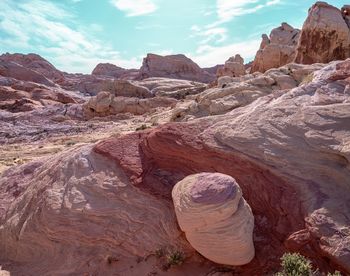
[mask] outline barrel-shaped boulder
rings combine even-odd
[[[243,265],[249,263],[253,258],[255,253],[253,239],[254,218],[250,207],[242,196],[242,192],[235,179],[230,176],[219,173],[200,173],[188,176],[174,186],[172,194],[177,219],[180,227],[185,233],[187,239],[194,249],[211,261],[222,264],[233,265]]]

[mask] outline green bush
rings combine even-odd
[[[298,253],[286,253],[282,256],[281,261],[282,271],[276,274],[276,276],[311,276],[313,272],[312,273],[312,268],[311,261],[307,259],[303,256]]]
[[[184,253],[180,251],[176,250],[171,252],[166,255],[167,263],[168,266],[175,266],[180,265],[184,262],[185,258]]]

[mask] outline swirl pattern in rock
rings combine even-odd
[[[235,179],[230,176],[219,173],[200,173],[189,176],[177,183],[173,189],[172,194],[176,214],[180,228],[184,231],[189,242],[197,251],[210,260],[218,263],[230,265],[243,265],[249,263],[253,258],[255,253],[253,239],[254,218],[250,207],[242,196],[242,192]]]

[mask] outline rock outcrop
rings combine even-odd
[[[0,260],[13,260],[22,265],[8,266],[3,263],[3,269],[11,271],[11,275],[62,275],[83,274],[110,275],[114,274],[135,275],[143,275],[146,271],[151,272],[153,268],[145,265],[136,270],[131,267],[137,267],[137,257],[142,258],[169,244],[181,246],[175,216],[171,204],[150,195],[133,186],[118,165],[111,163],[109,159],[93,152],[91,146],[75,149],[55,157],[38,161],[8,171],[0,178]]]
[[[245,75],[245,70],[244,59],[238,54],[233,57],[230,57],[225,63],[224,67],[218,69],[216,74],[217,74],[218,79],[219,78],[223,76],[235,77],[239,77]]]
[[[0,76],[17,79],[17,80],[33,82],[46,85],[47,86],[55,86],[55,84],[50,80],[41,74],[35,71],[25,67],[15,62],[11,61],[6,61],[0,58]]]
[[[345,5],[342,13],[339,9],[324,2],[318,2],[309,9],[309,14],[303,26],[298,44],[295,58],[295,62],[304,64],[321,63],[327,63],[334,60],[343,60],[350,57],[350,29],[347,23],[347,9]]]
[[[149,54],[144,58],[142,66],[140,69],[140,78],[143,79],[151,77],[164,77],[169,78],[189,80],[196,81],[204,83],[208,83],[215,80],[215,75],[211,74],[206,71],[202,69],[194,62],[190,59],[183,55],[174,55],[162,56],[154,54]]]
[[[285,91],[296,87],[305,82],[312,80],[312,73],[317,70],[321,69],[324,65],[320,64],[306,65],[294,64],[292,63],[276,69],[271,69],[263,74],[257,72],[236,78],[226,76],[218,78],[218,87],[208,89],[192,98],[192,101],[188,101],[184,103],[179,103],[173,111],[172,119],[176,121],[185,121],[190,120],[196,117],[200,117],[212,115],[224,114],[236,108],[244,106],[263,96],[283,90]]]
[[[282,23],[281,26],[272,30],[269,38],[265,33],[262,37],[262,41],[259,49],[256,55],[251,68],[251,72],[264,72],[272,68],[277,68],[294,61],[295,53],[300,33],[300,30],[294,28],[286,23]]]
[[[135,76],[139,73],[137,69],[125,69],[109,63],[100,63],[93,69],[92,74],[92,75],[101,76],[114,77],[112,78],[122,79],[127,78],[131,79],[131,75],[134,74]]]
[[[55,68],[53,65],[46,60],[40,56],[36,54],[18,54],[20,53],[12,54],[7,53],[0,56],[0,60],[2,60],[6,62],[11,62],[16,63],[41,75],[50,80],[54,82],[59,79],[64,77],[64,73]]]
[[[176,227],[176,219],[171,200],[171,192],[174,185],[189,175],[204,172],[217,172],[233,176],[240,185],[245,199],[250,206],[254,215],[254,236],[255,258],[247,265],[235,268],[236,273],[242,275],[274,274],[283,253],[291,250],[298,251],[311,259],[322,273],[337,269],[343,271],[345,275],[350,272],[350,216],[349,198],[350,184],[349,155],[350,59],[342,62],[334,62],[314,73],[312,78],[300,86],[293,89],[268,94],[247,105],[220,116],[207,117],[184,123],[172,123],[148,130],[102,140],[98,144],[75,148],[61,154],[13,168],[4,173],[0,179],[0,259],[5,265],[1,268],[16,275],[31,274],[38,275],[99,273],[107,275],[111,272],[131,275],[128,269],[139,269],[139,276],[145,263],[136,262],[136,257],[146,257],[164,244],[181,247],[186,252],[194,252]],[[107,263],[108,255],[118,260],[116,267]]]
[[[243,265],[248,263],[254,258],[253,232],[254,224],[254,218],[250,208],[242,196],[242,192],[238,184],[232,177],[218,173],[201,173],[188,176],[173,187],[172,194],[177,219],[181,229],[185,232],[187,240],[197,251],[207,258],[217,263],[229,265]]]
[[[146,99],[141,99],[134,97],[129,97],[115,96],[109,92],[105,91],[101,91],[95,96],[90,98],[83,106],[84,112],[87,118],[91,118],[96,116],[100,117],[119,114],[122,113],[130,113],[136,115],[140,115],[155,110],[156,108],[167,107],[173,107],[177,104],[177,100],[170,98],[155,97]]]
[[[106,81],[103,86],[102,90],[108,91],[115,96],[133,97],[140,98],[149,98],[154,96],[149,89],[139,84],[140,83],[133,82],[126,80],[114,80],[112,81]]]
[[[350,269],[350,236],[347,234],[350,228],[349,206],[345,203],[350,200],[349,142],[350,60],[342,62],[335,62],[315,73],[312,81],[287,92],[267,95],[246,106],[221,116],[208,117],[186,123],[169,124],[153,130],[139,141],[132,135],[121,140],[114,138],[96,145],[96,151],[110,157],[123,167],[135,184],[153,194],[166,196],[170,193],[171,187],[187,175],[203,172],[219,172],[233,176],[241,186],[245,198],[251,207],[255,217],[254,243],[257,257],[246,268],[258,266],[268,270],[277,268],[280,255],[285,251],[296,250],[311,258],[321,271],[330,271],[330,266],[349,273]],[[139,151],[129,157],[119,150],[127,145]],[[251,275],[260,275],[251,271]]]

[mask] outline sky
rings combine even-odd
[[[37,53],[55,65],[58,69],[68,72],[90,73],[98,63],[107,62],[126,68],[139,68],[147,52],[163,55],[184,53],[202,67],[208,67],[224,63],[229,57],[239,53],[248,61],[252,60],[259,47],[262,33],[268,33],[283,22],[287,22],[294,27],[301,28],[306,17],[308,9],[315,1],[305,0],[143,0],[0,0],[0,53]],[[331,0],[327,2],[340,8],[349,1]]]

